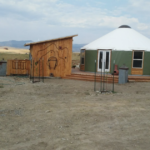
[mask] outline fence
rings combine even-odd
[[[44,82],[44,59],[33,59],[32,61],[31,59],[31,64],[30,69],[31,67],[30,71],[31,69],[30,74],[30,81],[32,81],[32,83],[40,82],[40,81]]]
[[[95,74],[94,87],[94,91],[101,92],[101,93],[108,92],[114,92],[114,84],[115,82],[114,73],[112,74],[109,73],[111,72],[106,72],[105,69],[105,61],[103,67],[100,73],[101,74],[97,74],[96,63],[96,59],[95,61]],[[113,73],[114,71],[115,61],[113,64]]]
[[[29,75],[30,73],[30,60],[8,60],[7,63],[7,71],[6,75],[9,75],[7,76],[12,75]]]

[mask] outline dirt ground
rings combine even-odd
[[[0,150],[149,150],[150,148],[150,83],[129,83],[122,85],[115,84],[115,89],[116,93],[112,94],[101,94],[93,91],[93,82],[59,79],[47,79],[44,84],[41,82],[32,84],[27,78],[9,77],[0,77],[0,83],[5,85],[0,85]]]

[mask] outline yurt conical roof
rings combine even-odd
[[[90,43],[81,48],[81,49],[90,50],[107,49],[109,49],[121,51],[141,50],[143,50],[150,51],[150,39],[144,36],[133,29],[127,25],[123,25],[113,31]]]

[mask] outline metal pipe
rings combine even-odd
[[[32,81],[34,84],[34,58],[33,61],[33,81]]]
[[[43,74],[43,84],[44,82],[44,57],[42,60],[42,69],[43,71],[42,70]]]
[[[101,93],[102,91],[102,66],[101,68]],[[101,60],[101,65],[102,63],[102,58]]]
[[[31,80],[31,68],[32,70],[31,65],[31,59],[30,62],[30,82]]]
[[[39,83],[40,81],[40,58],[39,60]]]
[[[95,61],[95,76],[94,87],[94,91],[96,91],[96,59]]]
[[[103,82],[103,92],[105,89],[104,85],[105,87],[105,80],[104,82],[105,78],[105,59],[104,61],[104,69]]]
[[[113,88],[112,92],[114,93],[114,71],[115,61],[114,59],[113,68]]]

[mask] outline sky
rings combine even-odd
[[[74,44],[87,44],[116,29],[120,26],[125,24],[149,38],[150,38],[150,0],[0,0],[0,41],[17,40],[26,40],[39,41],[51,39],[71,35],[78,34],[78,37],[74,37]]]

